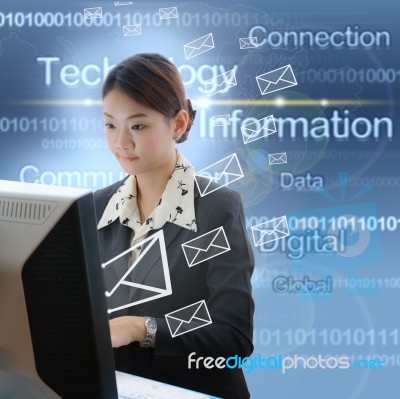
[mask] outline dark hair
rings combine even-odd
[[[159,54],[153,53],[142,53],[130,57],[122,61],[111,70],[106,79],[103,86],[102,94],[104,98],[110,90],[117,88],[139,103],[159,112],[169,118],[173,117],[182,109],[186,110],[189,114],[189,121],[187,130],[180,138],[177,142],[180,143],[186,140],[190,129],[194,120],[196,112],[192,108],[190,100],[186,99],[184,85],[179,72],[175,65],[166,58]]]

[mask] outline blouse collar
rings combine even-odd
[[[97,228],[100,229],[112,223],[118,218],[121,224],[129,227],[133,230],[135,234],[141,230],[150,230],[162,228],[166,222],[170,222],[193,231],[197,231],[194,204],[194,171],[192,166],[188,160],[181,154],[177,150],[177,163],[157,206],[148,217],[142,225],[140,222],[140,217],[137,202],[137,192],[136,177],[133,175],[129,176],[119,187],[110,199],[98,224]]]

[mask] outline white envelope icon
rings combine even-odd
[[[212,126],[216,127],[217,126],[227,126],[231,124],[230,114],[225,114],[223,115],[217,115],[212,117],[211,120]]]
[[[236,152],[211,165],[195,173],[194,177],[200,194],[201,196],[205,196],[244,177],[240,164],[237,157]],[[199,183],[196,177],[202,177],[207,179],[208,181],[205,187],[201,188]],[[211,183],[218,183],[214,185]]]
[[[137,24],[133,25],[124,25],[123,28],[123,35],[126,36],[130,36],[141,35],[142,33],[141,28],[141,24]]]
[[[115,294],[121,285],[132,287],[145,291],[146,294],[151,294],[151,296],[107,310],[110,313],[126,308],[173,294],[172,293],[172,289],[165,244],[163,231],[161,230],[141,241],[137,244],[113,258],[107,262],[102,264],[102,268],[104,269],[115,261],[136,249],[144,248],[140,254],[113,288],[105,293],[108,298]],[[157,246],[159,244],[165,287],[166,288],[161,288],[133,282],[130,276],[133,270],[142,267],[148,266],[147,262],[143,262],[143,259],[151,249]]]
[[[191,267],[229,251],[231,249],[224,230],[222,226],[215,229],[187,242],[182,244],[182,248],[189,267]]]
[[[214,44],[213,37],[212,33],[210,33],[197,39],[184,45],[185,60],[186,59],[187,60],[199,55],[210,50],[214,48]]]
[[[257,37],[249,37],[245,38],[239,38],[240,49],[258,48],[258,44]]]
[[[273,115],[268,116],[263,118],[246,124],[241,126],[241,130],[244,144],[269,136],[277,131]]]
[[[286,216],[282,216],[268,221],[255,226],[251,226],[255,246],[259,246],[288,236],[290,235]]]
[[[91,8],[85,8],[84,11],[84,17],[85,19],[89,19],[102,18],[102,7],[95,7]]]
[[[204,82],[205,86],[205,91],[208,97],[220,92],[226,92],[228,89],[237,85],[237,83],[234,69],[228,71],[214,77]]]
[[[169,8],[160,8],[159,11],[159,15],[160,19],[165,19],[178,18],[178,16],[177,7],[171,7]]]
[[[208,309],[206,305],[205,300],[200,301],[164,315],[166,320],[172,337],[175,337],[206,326],[212,324],[212,321]]]
[[[271,71],[270,71],[256,77],[256,80],[262,95],[274,92],[293,86],[298,85],[292,69],[290,64]]]
[[[287,162],[287,156],[286,152],[282,153],[278,153],[270,154],[268,155],[269,161],[269,165],[282,164],[288,163]]]
[[[124,2],[116,1],[118,2],[114,2],[114,6],[122,6],[131,5],[134,3],[131,1]]]

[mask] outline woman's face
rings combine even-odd
[[[171,173],[176,162],[175,146],[175,137],[179,136],[183,127],[177,117],[168,120],[164,115],[158,112],[140,104],[118,89],[112,89],[103,99],[104,118],[106,138],[109,148],[118,161],[125,172],[131,175],[137,175],[157,172],[166,168]]]

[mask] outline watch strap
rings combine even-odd
[[[156,321],[154,320],[156,319],[149,317],[145,317],[145,321],[146,335],[144,340],[140,342],[140,346],[143,347],[149,347],[151,342],[153,339],[156,333],[156,330],[154,331],[153,332],[148,330],[147,324],[148,320]]]

